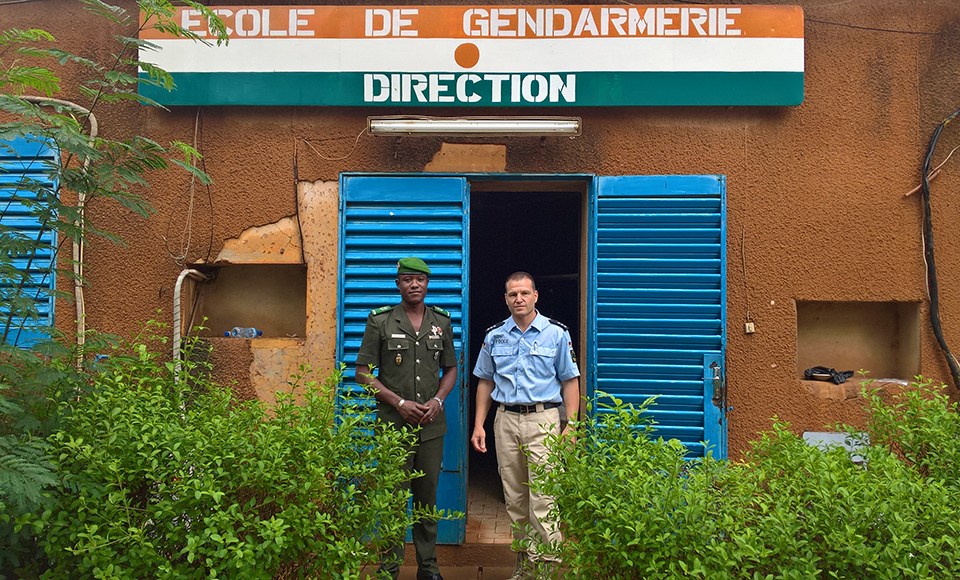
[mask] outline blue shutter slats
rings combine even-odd
[[[343,345],[341,361],[347,364],[351,378],[368,313],[374,308],[397,303],[399,299],[395,284],[397,259],[409,255],[421,256],[430,266],[432,271],[427,302],[450,311],[457,333],[456,340],[459,347],[462,306],[465,217],[463,200],[466,183],[462,178],[351,177],[345,177],[341,213],[343,238],[341,242],[341,269],[344,283],[341,287],[343,310],[342,315]]]
[[[657,332],[664,334],[685,334],[690,333],[701,334],[721,331],[720,321],[716,319],[689,319],[665,317],[659,318],[612,318],[607,318],[607,329],[616,332],[634,332],[638,330],[650,333]]]
[[[31,257],[23,254],[6,256],[7,262],[22,273],[20,280],[8,280],[1,290],[5,300],[10,300],[21,284],[20,298],[32,301],[36,308],[38,320],[17,318],[11,321],[7,342],[23,347],[28,347],[47,336],[38,328],[54,326],[55,255],[56,233],[39,217],[45,209],[37,206],[39,197],[35,189],[55,190],[56,184],[52,176],[60,160],[57,151],[46,143],[33,139],[19,138],[4,142],[0,149],[0,232],[9,242],[20,240],[43,245]],[[8,314],[9,308],[2,308],[2,314]]]
[[[347,365],[340,396],[349,396],[360,391],[354,380],[356,361],[369,311],[382,306],[397,304],[400,299],[395,283],[397,259],[407,256],[421,257],[432,270],[426,303],[450,311],[457,354],[463,353],[467,314],[467,280],[468,192],[466,179],[456,177],[398,177],[342,176],[341,183],[340,293],[338,359]],[[463,512],[466,507],[466,487],[465,450],[466,432],[463,384],[466,372],[460,367],[457,385],[446,401],[448,432],[445,439],[437,508]],[[444,520],[439,522],[438,542],[459,545],[465,538],[465,520]]]
[[[680,439],[694,456],[705,453],[702,441],[708,441],[716,455],[725,456],[725,425],[717,417],[705,376],[705,361],[723,357],[725,338],[725,238],[724,179],[718,176],[653,176],[649,177],[602,177],[597,179],[592,241],[592,342],[594,389],[636,404],[657,396],[657,402],[650,410],[650,415],[657,423],[657,436]]]

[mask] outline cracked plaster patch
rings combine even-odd
[[[251,264],[264,263],[301,264],[301,237],[296,218],[286,217],[275,223],[248,228],[237,237],[226,240],[216,259],[217,263]]]
[[[506,146],[497,144],[460,144],[442,143],[441,148],[424,168],[425,172],[504,172],[506,167]]]
[[[258,399],[273,405],[276,400],[276,392],[291,392],[290,382],[293,376],[299,374],[300,365],[309,363],[304,353],[304,341],[297,339],[257,339],[251,341],[250,348],[253,358],[250,368],[251,381],[257,394]]]
[[[261,338],[249,340],[252,360],[248,370],[250,384],[258,399],[272,407],[277,391],[289,392],[290,376],[299,372],[300,364],[309,364],[315,369],[311,379],[321,380],[336,367],[336,316],[339,238],[338,221],[339,195],[337,182],[299,182],[299,208],[307,270],[306,338]],[[301,264],[301,232],[294,217],[287,217],[273,224],[249,228],[236,238],[227,240],[217,258],[218,263],[253,264]]]

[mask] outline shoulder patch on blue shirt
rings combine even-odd
[[[501,321],[491,326],[485,330],[485,334],[486,334],[497,328],[504,325],[506,321]]]
[[[432,310],[437,313],[442,315],[448,318],[450,318],[451,315],[448,311],[436,306],[431,306]]]
[[[569,329],[566,325],[559,321],[551,318],[550,317],[549,322],[560,327],[566,331],[569,331]]]
[[[382,306],[371,311],[371,315],[375,316],[389,311],[393,309],[393,306]]]

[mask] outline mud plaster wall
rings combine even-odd
[[[799,430],[819,430],[836,421],[860,422],[860,400],[817,399],[796,378],[796,301],[920,301],[923,320],[921,370],[926,376],[949,382],[949,372],[930,332],[920,237],[920,199],[902,196],[919,182],[919,168],[932,130],[960,104],[960,7],[956,0],[815,2],[799,1],[808,18],[868,27],[945,33],[940,35],[896,34],[806,22],[806,97],[802,106],[782,108],[555,108],[544,113],[583,116],[585,133],[577,139],[554,138],[446,139],[450,142],[505,145],[507,172],[590,173],[603,175],[708,173],[728,176],[727,371],[730,395],[729,446],[732,458],[777,414]],[[215,183],[197,199],[193,242],[187,261],[213,260],[225,241],[254,226],[270,225],[295,214],[294,161],[302,182],[323,182],[332,201],[340,172],[421,172],[441,148],[441,138],[358,138],[368,114],[435,113],[416,109],[205,107],[200,145]],[[126,334],[140,321],[158,316],[169,321],[172,287],[180,268],[164,247],[183,219],[188,178],[175,172],[155,175],[152,189],[143,190],[158,212],[146,221],[116,207],[91,203],[91,217],[126,240],[128,249],[95,239],[88,250],[88,325]],[[308,252],[309,284],[308,336],[299,356],[319,366],[331,366],[335,345],[336,205],[334,201],[303,231],[318,244]],[[960,161],[953,160],[932,186],[942,314],[948,342],[960,349],[960,223],[957,219]],[[81,55],[108,58],[112,34],[124,31],[88,17],[73,0],[52,0],[4,7],[4,27],[43,26]],[[184,107],[166,111],[123,105],[100,112],[102,134],[115,138],[139,132],[157,139],[192,142],[198,110]],[[943,132],[938,160],[959,143],[956,123]],[[57,323],[68,330],[72,307],[60,303]],[[747,311],[758,327],[755,335],[742,332]],[[503,109],[500,114],[531,114],[531,109]],[[474,110],[448,109],[443,114],[479,114]]]
[[[216,352],[222,349],[234,354],[232,359],[221,361],[214,359],[215,379],[224,384],[236,383],[238,392],[248,385],[260,400],[273,403],[276,392],[293,392],[297,396],[302,395],[305,381],[319,380],[333,370],[336,346],[336,325],[335,310],[337,297],[338,231],[328,225],[337,222],[338,200],[336,183],[300,182],[298,188],[299,209],[298,214],[299,227],[291,227],[288,219],[280,220],[282,227],[261,227],[248,229],[238,237],[227,241],[215,260],[217,264],[232,263],[255,264],[290,263],[290,254],[302,255],[307,267],[306,333],[303,338],[268,337],[255,339],[229,338],[209,338]],[[249,359],[236,360],[248,352]],[[301,366],[312,369],[306,374]]]

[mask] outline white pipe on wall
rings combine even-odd
[[[174,377],[176,382],[179,382],[179,377],[181,369],[181,328],[182,324],[180,303],[182,284],[187,277],[202,281],[206,280],[210,277],[197,270],[193,269],[183,269],[179,275],[175,285],[173,299],[173,345]]]

